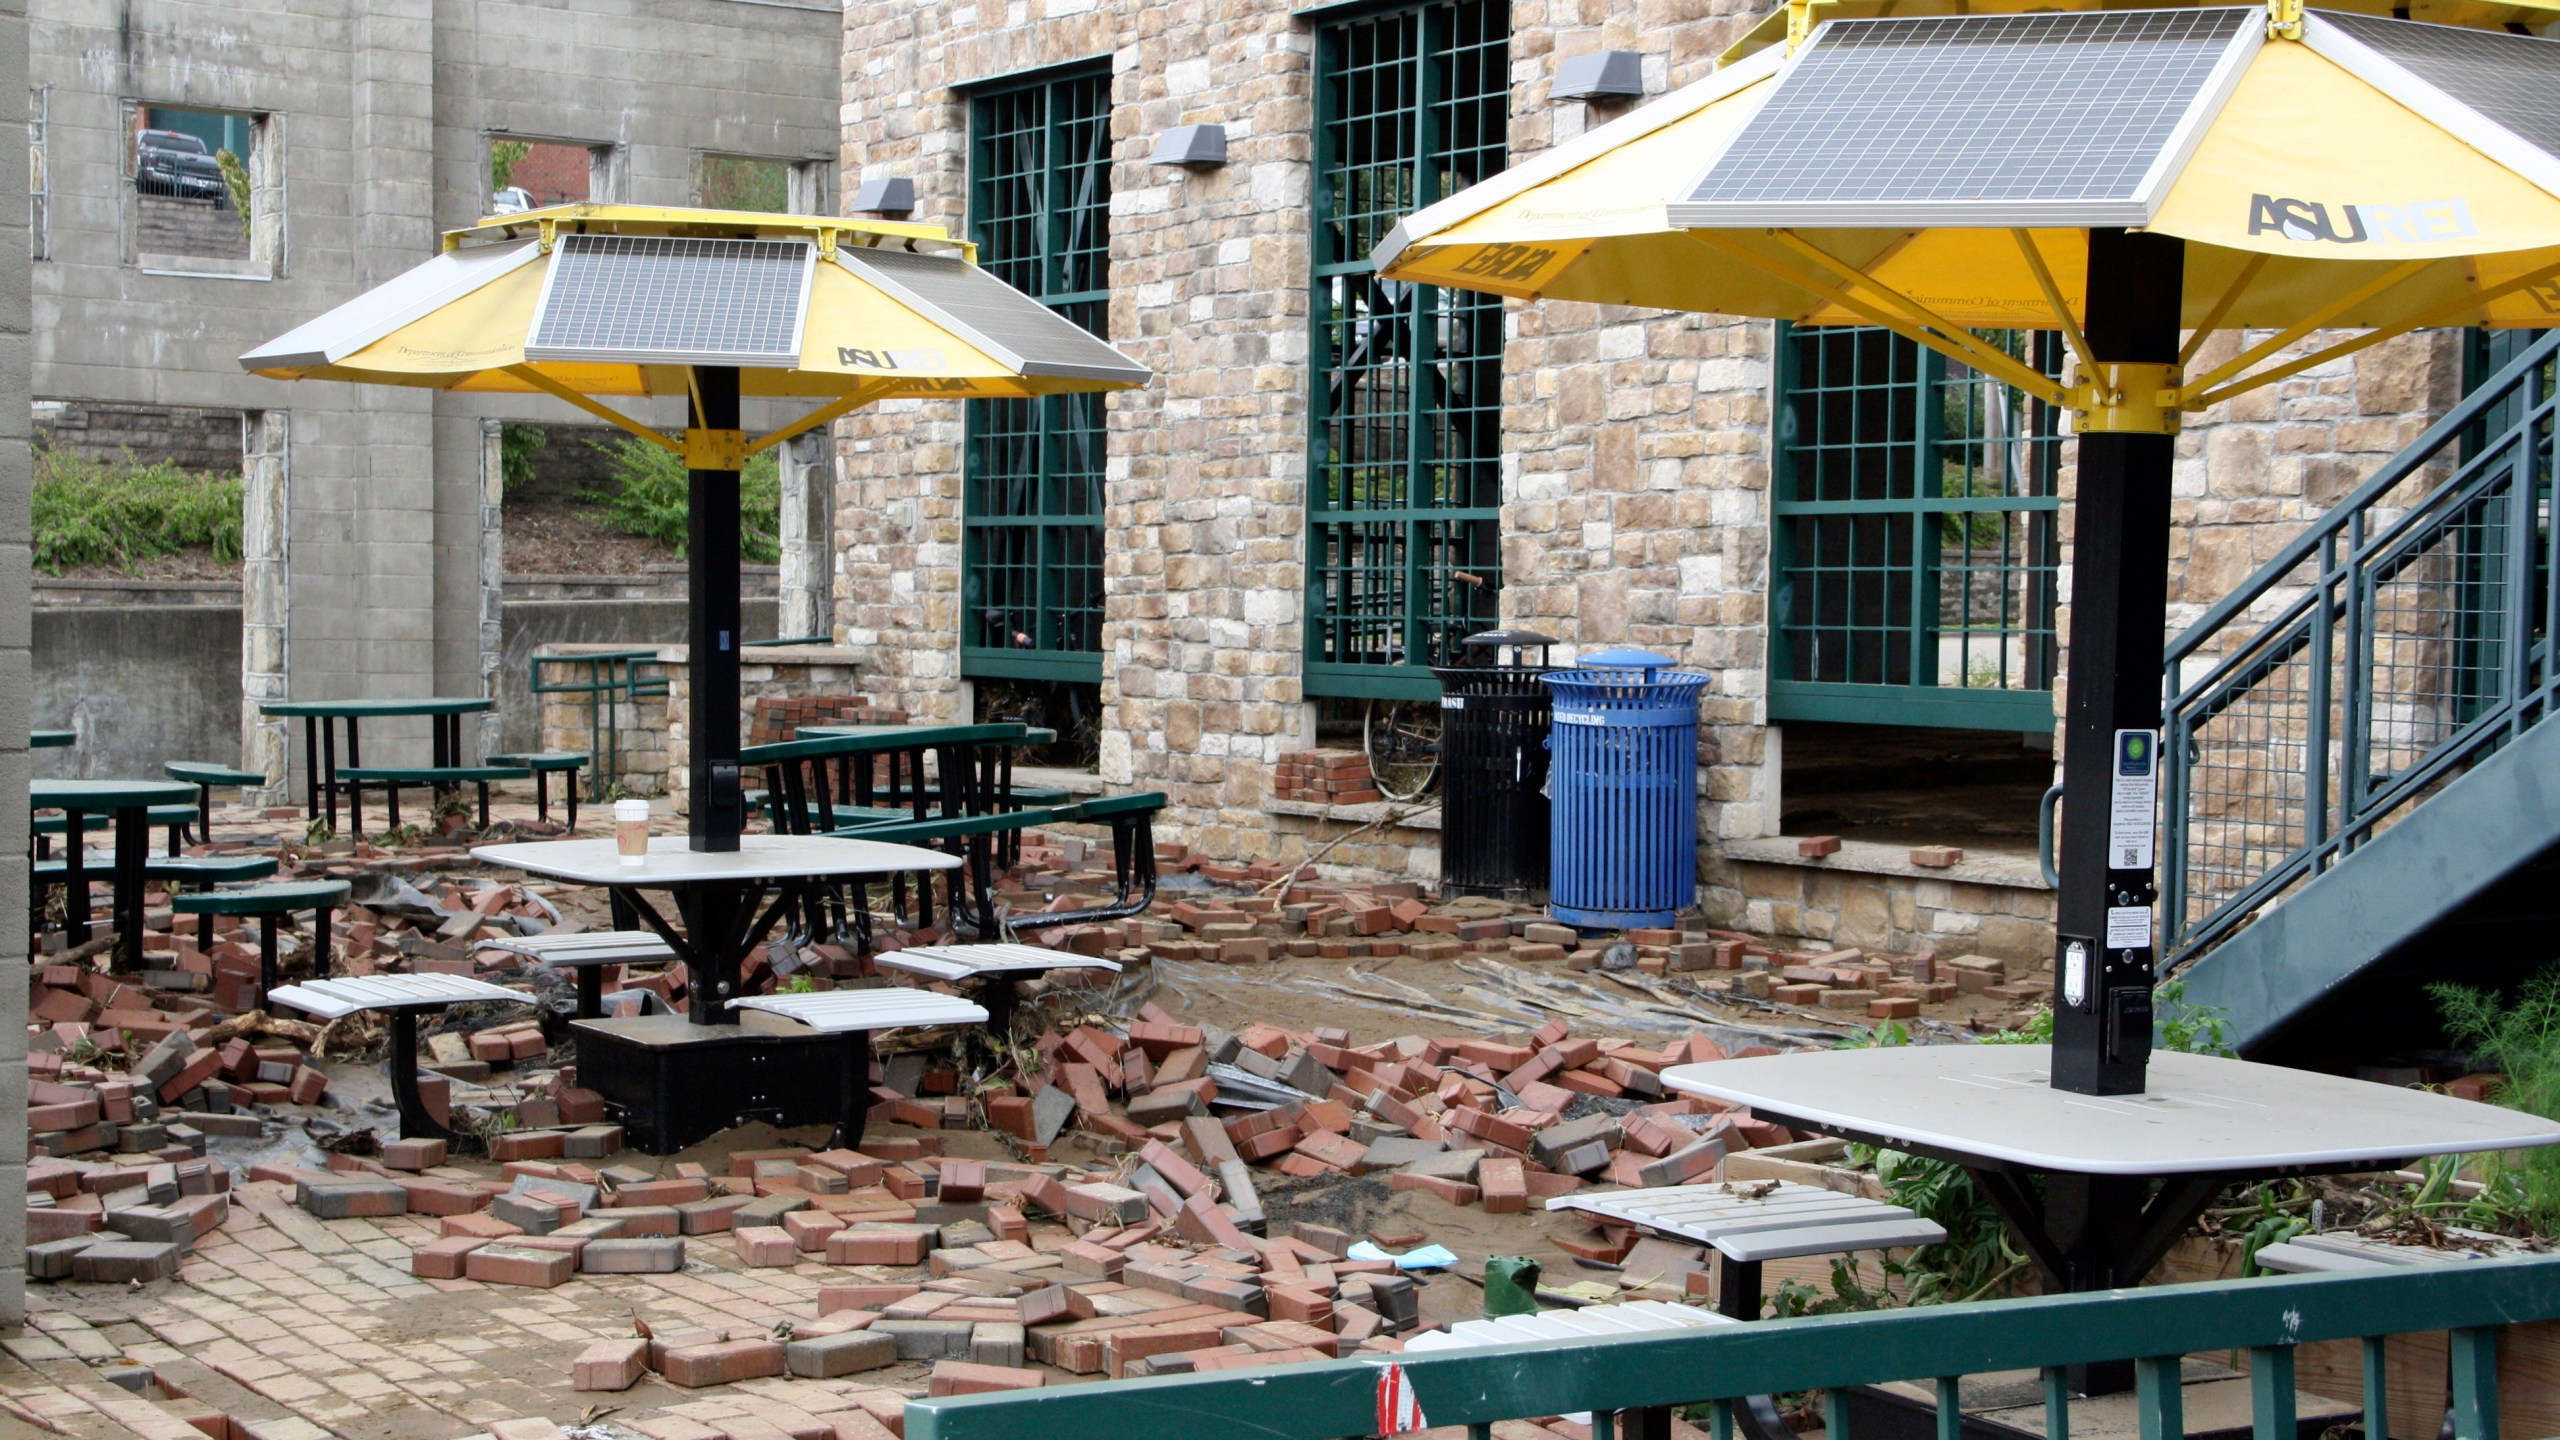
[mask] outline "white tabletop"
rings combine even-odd
[[[468,977],[443,974],[419,974],[317,979],[279,988],[267,994],[267,1000],[332,1019],[364,1011],[438,1007],[463,1002],[493,1002],[534,1003],[533,996]]]
[[[958,858],[924,848],[862,839],[759,834],[742,836],[737,851],[696,853],[685,836],[652,837],[648,857],[640,864],[624,865],[612,838],[478,845],[471,852],[476,859],[542,876],[586,884],[654,888],[709,882],[905,873],[958,868]]]
[[[2560,1125],[2523,1113],[2439,1094],[2236,1060],[2169,1052],[2154,1053],[2146,1095],[2099,1098],[2051,1089],[2049,1046],[1950,1045],[1826,1051],[1691,1064],[1663,1071],[1666,1087],[1739,1103],[1787,1121],[1895,1145],[2039,1170],[2108,1175],[2271,1172],[2403,1161],[2436,1154],[2481,1152],[2560,1144]]]

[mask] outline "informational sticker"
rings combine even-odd
[[[2109,907],[2106,913],[2106,947],[2112,950],[2143,949],[2152,946],[2154,912],[2151,906]]]
[[[1385,1437],[1422,1430],[1429,1426],[1403,1367],[1399,1363],[1380,1366],[1376,1386],[1376,1435]]]
[[[1441,697],[1441,707],[1445,710],[1463,710],[1465,706],[1465,697],[1445,695]]]
[[[2146,729],[2116,730],[2109,811],[2109,868],[2115,870],[2150,870],[2154,865],[2158,732]]]

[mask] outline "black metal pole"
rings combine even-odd
[[[734,464],[727,468],[689,468],[688,580],[690,690],[687,717],[691,849],[704,852],[736,851],[744,820],[737,758],[740,746],[740,475]],[[739,376],[735,367],[696,366],[688,442],[698,442],[705,432],[737,434],[739,423]]]
[[[2176,436],[2123,413],[2139,404],[2087,417],[2079,438],[2063,768],[2064,804],[2058,854],[2054,1088],[2087,1094],[2143,1093],[2151,1045],[2156,887],[2153,851],[2170,495]],[[2090,348],[2107,365],[2145,366],[2128,389],[2155,383],[2148,368],[2175,364],[2179,344],[2184,242],[2167,236],[2094,228],[2089,236],[2086,333]]]

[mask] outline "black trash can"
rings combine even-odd
[[[1544,897],[1549,881],[1550,825],[1547,794],[1551,695],[1540,679],[1553,638],[1527,631],[1491,630],[1467,637],[1461,644],[1481,664],[1432,667],[1442,689],[1442,801],[1441,889],[1444,894],[1535,900]]]

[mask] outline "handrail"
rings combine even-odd
[[[1380,1392],[1392,1364],[1431,1427],[1469,1425],[1480,1438],[1498,1421],[1594,1411],[1594,1438],[1610,1433],[1601,1418],[1674,1405],[1710,1404],[1715,1434],[1729,1434],[1733,1404],[1757,1393],[1823,1390],[1831,1396],[1829,1440],[1850,1440],[1848,1388],[1910,1380],[1936,1387],[1939,1435],[1958,1434],[1957,1374],[2042,1369],[2049,1406],[2069,1406],[2064,1366],[2133,1360],[2142,1434],[2181,1436],[2179,1356],[2249,1350],[2256,1440],[2294,1440],[2294,1352],[2308,1342],[2363,1339],[2368,1408],[2388,1405],[2381,1336],[2450,1331],[2454,1432],[2459,1440],[2495,1440],[2497,1327],[2560,1318],[2560,1258],[2526,1257],[2331,1274],[2189,1284],[1702,1327],[1661,1332],[1321,1362],[909,1402],[905,1412],[905,1440],[1196,1440],[1202,1436],[1250,1436],[1257,1440],[1320,1440],[1381,1434]],[[2067,1434],[2064,1416],[2048,1414],[2046,1434]]]
[[[587,772],[590,802],[601,802],[619,783],[620,739],[618,706],[645,698],[663,698],[671,693],[665,672],[644,677],[642,667],[659,664],[659,649],[649,647],[531,656],[528,667],[528,687],[531,695],[587,694],[590,763]],[[544,666],[583,667],[584,678],[545,682]]]
[[[2560,532],[2547,515],[2560,446],[2560,331],[2538,338],[2166,645],[2163,934],[2170,965],[2190,960],[2295,886],[2338,862],[2434,787],[2560,706],[2560,671],[2551,646],[2560,626]],[[2283,599],[2270,618],[2245,618],[2271,596]]]
[[[2548,364],[2560,347],[2560,330],[2555,330],[2527,349],[2475,389],[2419,437],[2341,499],[2234,590],[2168,642],[2164,656],[2173,676],[2181,659],[2246,608],[2318,549],[2322,541],[2343,529],[2354,516],[2367,509],[2497,405],[2508,398],[2526,373]]]

